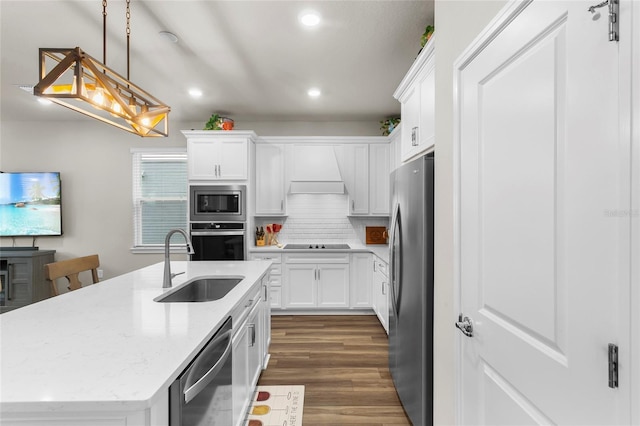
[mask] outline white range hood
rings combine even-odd
[[[325,145],[293,145],[293,164],[290,185],[290,194],[343,194],[345,185],[341,176],[335,151],[333,146]]]

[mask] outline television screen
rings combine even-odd
[[[60,172],[27,172],[25,173],[0,173],[0,236],[58,236],[62,234],[61,204],[60,189],[61,185]]]

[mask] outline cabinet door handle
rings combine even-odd
[[[284,200],[281,200],[281,205],[280,210],[283,211],[284,209]]]
[[[352,206],[351,211],[354,212],[355,210],[355,200],[352,200]]]
[[[221,165],[219,163],[218,168],[218,177],[222,177],[221,169]]]
[[[13,264],[8,264],[7,275],[7,280],[6,284],[7,290],[7,300],[11,300],[13,299],[13,295],[12,288],[13,290],[12,275],[12,270],[14,266]]]
[[[251,338],[250,339],[249,346],[252,347],[255,345],[256,339],[256,325],[254,324],[249,324],[248,326],[250,330],[250,334]]]
[[[382,290],[381,288],[382,295],[386,295],[385,288],[385,284],[387,283],[383,282],[382,283]]]

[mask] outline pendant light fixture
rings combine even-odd
[[[79,48],[39,48],[39,70],[40,80],[34,87],[34,95],[41,97],[106,123],[143,137],[168,137],[168,117],[170,107],[129,81],[130,33],[130,0],[126,2],[127,78],[123,77],[106,66],[106,34],[107,0],[103,0],[103,63],[98,61]]]

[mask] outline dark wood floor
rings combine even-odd
[[[386,334],[375,316],[272,316],[272,340],[270,350],[271,358],[267,370],[263,371],[258,385],[305,385],[303,426],[324,425],[353,425],[357,424],[373,426],[410,425],[396,394],[388,368],[388,342]]]

